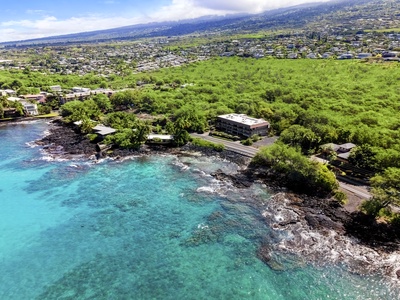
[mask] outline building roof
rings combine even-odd
[[[346,153],[341,153],[336,156],[339,158],[341,158],[345,160],[349,160],[348,159],[350,155],[350,152],[344,152]]]
[[[18,97],[8,97],[7,100],[10,101],[14,101],[12,102],[24,100]]]
[[[153,134],[149,134],[148,136],[148,140],[156,139],[165,140],[173,140],[174,138],[174,136],[173,135],[169,135]]]
[[[332,143],[326,143],[328,144],[324,144],[319,147],[322,149],[328,149],[336,152],[339,148],[340,146],[338,144]]]
[[[116,132],[116,129],[99,124],[100,125],[96,125],[93,129],[97,133],[104,136],[107,135],[111,134]]]
[[[339,145],[340,149],[345,149],[350,151],[352,148],[356,147],[356,145],[352,143],[347,143]]]
[[[251,127],[257,127],[267,125],[269,125],[269,122],[268,122],[263,119],[259,119],[250,117],[244,114],[226,114],[228,115],[223,115],[217,116],[220,118],[233,121],[239,123],[250,126]]]

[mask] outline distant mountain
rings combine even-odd
[[[194,19],[172,22],[166,22],[143,24],[110,29],[57,36],[35,39],[2,43],[0,45],[7,46],[20,46],[54,44],[69,44],[85,42],[100,42],[114,40],[133,40],[142,38],[157,37],[180,36],[194,34],[206,34],[219,32],[228,33],[234,33],[255,32],[260,30],[301,29],[308,24],[323,19],[325,15],[331,15],[337,13],[337,22],[340,22],[340,17],[342,12],[348,12],[350,7],[356,7],[362,5],[373,5],[377,3],[388,2],[394,2],[399,3],[400,0],[388,0],[384,1],[368,0],[336,0],[327,2],[319,2],[300,5],[272,10],[256,15],[245,14],[222,16],[208,16]]]

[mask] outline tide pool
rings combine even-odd
[[[247,199],[268,203],[269,192],[257,185],[247,190],[238,190],[228,184],[216,181],[209,174],[219,168],[227,172],[235,170],[236,166],[228,162],[209,158],[180,157],[170,156],[138,157],[121,161],[105,161],[98,163],[83,160],[69,161],[48,160],[39,147],[33,147],[28,143],[39,138],[48,127],[44,120],[32,123],[8,125],[0,128],[0,299],[397,299],[398,291],[392,289],[378,276],[360,276],[348,273],[342,266],[314,267],[300,261],[290,265],[283,271],[272,270],[255,256],[260,242],[268,242],[270,229],[263,221],[260,211],[248,203]]]

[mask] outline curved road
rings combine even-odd
[[[192,133],[191,136],[194,137],[199,138],[215,143],[224,145],[226,149],[243,155],[251,158],[255,156],[258,151],[258,149],[251,146],[243,146],[238,140],[237,142],[229,141],[215,137],[210,136],[206,133],[207,134],[202,134]],[[348,191],[353,193],[358,196],[362,198],[367,199],[371,198],[371,195],[365,186],[358,186],[354,185],[338,180],[341,188]]]

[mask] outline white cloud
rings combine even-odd
[[[4,22],[0,23],[0,41],[13,41],[59,35],[82,32],[85,31],[92,31],[111,28],[139,23],[144,20],[121,18],[103,18],[99,16],[75,17],[63,20],[60,20],[53,16],[48,16],[41,19],[35,20],[25,20]]]
[[[95,15],[89,15],[81,17],[75,17],[60,20],[53,16],[43,16],[39,19],[33,20],[21,20],[0,22],[0,42],[39,38],[43,37],[98,30],[143,23],[188,19],[208,15],[222,15],[239,12],[256,13],[275,8],[299,4],[309,2],[314,2],[314,0],[237,0],[172,0],[170,5],[164,6],[157,10],[146,15],[136,13],[132,18]],[[104,0],[103,3],[116,3],[119,1],[111,0]],[[31,10],[30,14],[40,14],[45,12]]]
[[[316,0],[242,0],[238,1],[224,0],[193,0],[194,4],[199,7],[207,8],[219,11],[242,12],[255,13],[259,13],[268,10],[282,7],[286,7],[304,3],[317,2]],[[327,0],[321,0],[324,1],[329,1]]]
[[[30,9],[25,12],[28,14],[38,14],[42,15],[48,13],[44,10],[34,10]]]

